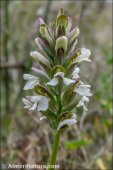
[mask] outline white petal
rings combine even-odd
[[[36,76],[29,74],[24,74],[23,77],[25,80],[31,80],[35,78],[36,78]]]
[[[34,80],[29,80],[25,85],[23,89],[26,90],[33,89],[35,85],[36,85],[40,82],[36,79],[32,79]]]
[[[84,101],[81,99],[77,105],[77,107],[84,106]]]
[[[78,72],[79,74],[80,68],[79,67],[75,67],[75,68],[72,74],[73,78],[75,79],[79,78]]]
[[[92,96],[92,95],[89,90],[90,89],[87,89],[83,88],[85,89],[81,88],[77,88],[76,91],[79,95],[86,96]]]
[[[77,67],[74,69],[74,73],[77,74],[79,73],[80,69],[81,68]]]
[[[40,117],[40,120],[42,120],[46,118],[46,116],[42,116],[44,117]]]
[[[87,61],[91,62],[91,59],[90,61],[89,57],[91,54],[90,50],[88,49],[82,48],[81,53],[77,58],[75,62],[80,62],[84,60]]]
[[[85,105],[83,106],[84,110],[88,111],[88,110]]]
[[[52,80],[47,83],[48,85],[55,86],[58,84],[58,79],[57,78],[53,78]]]
[[[82,82],[80,86],[90,88],[91,86],[92,85],[88,85],[87,83],[87,85]]]
[[[54,77],[58,77],[58,76],[62,78],[63,80],[64,76],[64,73],[62,72],[57,72],[54,76]]]
[[[58,84],[58,77],[61,77],[65,85],[70,85],[70,84],[75,82],[75,80],[72,80],[64,77],[64,73],[62,72],[57,72],[54,76],[54,77],[51,81],[46,84],[50,85],[55,86]]]
[[[72,119],[76,119],[77,115],[75,114],[73,114],[72,117]]]
[[[31,108],[28,110],[35,110],[37,107],[37,102],[35,102]]]
[[[83,96],[82,100],[87,101],[85,102],[89,102],[89,99],[85,96]]]
[[[31,102],[35,103],[33,102],[39,102],[42,98],[44,96],[37,95],[32,97],[31,98]]]
[[[22,100],[25,105],[24,109],[25,108],[30,108],[32,105],[32,103],[28,100],[24,98]]]
[[[36,109],[38,111],[46,111],[48,108],[49,101],[50,99],[44,96],[36,95],[38,96],[35,96],[31,97],[31,102],[35,103],[34,104],[30,110],[35,110]]]
[[[77,121],[74,119],[66,119],[62,121],[61,121],[58,126],[57,131],[63,127],[66,126],[70,126],[76,123]]]
[[[84,95],[77,105],[77,107],[79,107],[83,106],[84,110],[88,111],[86,110],[88,110],[86,107],[84,102],[89,102],[89,99],[85,96]]]
[[[58,77],[58,76],[62,78],[65,85],[70,85],[70,84],[75,82],[75,81],[64,77],[64,73],[63,72],[60,72],[56,73],[54,77]]]
[[[40,111],[46,111],[48,108],[49,100],[50,99],[46,97],[42,97],[42,98],[38,104],[37,110]]]
[[[81,99],[77,105],[77,107],[79,107],[83,106],[84,110],[88,111],[86,110],[88,110],[85,105],[83,101]]]
[[[91,54],[91,51],[89,49],[83,48],[82,47],[81,53],[88,56],[88,58]]]
[[[86,85],[82,84],[80,85],[76,88],[75,88],[74,92],[76,92],[80,95],[85,96],[92,96],[91,92],[90,94],[90,88],[89,90],[90,86],[91,85]]]
[[[63,80],[64,84],[68,86],[69,85],[72,83],[76,82],[75,81],[67,78],[63,78]]]
[[[84,85],[83,81],[80,80],[80,84],[83,85]]]

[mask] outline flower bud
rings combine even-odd
[[[32,67],[31,70],[35,72],[38,76],[38,78],[39,76],[41,80],[46,81],[50,80],[50,77],[47,75],[48,74],[43,71],[37,68]]]
[[[67,37],[64,36],[60,37],[56,40],[55,50],[58,55],[58,51],[61,49],[63,52],[64,53],[67,51],[68,41]]]
[[[68,17],[68,30],[67,28],[68,32],[71,30],[72,25],[72,21],[71,17]]]
[[[48,58],[48,61],[49,59],[52,63],[52,56],[51,58],[52,54],[50,47],[48,47],[46,42],[40,38],[38,36],[35,40],[36,43],[38,47],[40,52]]]
[[[62,26],[67,27],[68,23],[68,17],[65,15],[60,15],[57,20],[57,24],[58,28],[59,26],[64,27]]]
[[[53,46],[53,41],[50,34],[49,30],[46,24],[42,24],[39,29],[39,31],[42,37],[45,38],[46,41],[52,46]]]
[[[44,42],[41,38],[37,37],[35,40],[36,43],[38,47],[41,52],[45,53],[45,49],[47,48],[45,43]]]
[[[41,63],[47,66],[47,67],[51,67],[50,63],[48,59],[45,58],[47,57],[45,57],[40,53],[36,51],[32,52],[31,51],[30,56],[31,56],[36,60],[37,60]]]
[[[78,35],[79,35],[80,31],[77,25],[69,34],[68,37],[71,44],[74,40],[75,40]]]
[[[60,15],[57,19],[57,36],[66,35],[67,31],[68,23],[68,17],[65,15]]]
[[[45,23],[42,17],[39,17],[38,19],[39,25],[45,24]]]

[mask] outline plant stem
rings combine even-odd
[[[55,136],[53,147],[52,153],[50,158],[50,162],[49,164],[50,166],[53,165],[55,166],[53,167],[49,167],[48,170],[54,170],[55,168],[56,160],[58,149],[60,138],[60,132],[57,132]]]

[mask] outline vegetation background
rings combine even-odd
[[[77,47],[85,47],[90,49],[92,53],[91,58],[92,62],[90,64],[85,62],[81,64],[81,77],[92,85],[92,90],[93,96],[92,96],[88,106],[88,112],[83,111],[82,109],[78,110],[77,116],[78,124],[70,129],[62,135],[57,161],[60,166],[60,170],[91,170],[112,170],[112,73],[112,3],[109,1],[72,1],[68,0],[64,1],[56,1],[52,0],[48,1],[40,0],[2,0],[1,3],[1,60],[0,70],[1,88],[1,97],[0,101],[1,107],[1,158],[2,164],[7,164],[11,163],[16,164],[48,164],[50,154],[53,142],[53,133],[48,124],[46,119],[40,121],[41,113],[35,113],[23,109],[22,97],[26,95],[23,89],[24,82],[23,77],[23,73],[30,73],[30,69],[32,64],[32,61],[29,55],[30,51],[38,49],[34,41],[34,40],[38,35],[38,28],[39,26],[37,20],[39,16],[43,17],[47,23],[54,20],[60,8],[63,7],[65,11],[73,20],[73,26],[78,23],[81,32],[78,41]]]

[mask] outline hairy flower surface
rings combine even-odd
[[[84,105],[89,101],[88,97],[92,95],[90,91],[90,85],[84,84],[80,78],[80,69],[78,66],[82,61],[86,61],[90,62],[91,60],[89,58],[91,54],[90,49],[82,48],[76,49],[77,39],[80,32],[77,24],[73,29],[71,18],[66,15],[62,8],[58,14],[56,20],[48,25],[44,22],[42,18],[39,18],[39,31],[40,35],[35,39],[36,45],[37,43],[38,50],[30,53],[34,60],[39,64],[41,69],[33,67],[31,69],[33,73],[31,74],[24,74],[24,78],[27,82],[24,87],[24,90],[30,90],[34,92],[35,96],[29,96],[23,99],[23,103],[25,104],[25,108],[32,110],[41,111],[43,115],[41,119],[47,118],[52,128],[58,131],[65,129],[71,126],[77,122],[75,113],[77,114],[76,107],[83,107],[84,111],[88,108]]]

